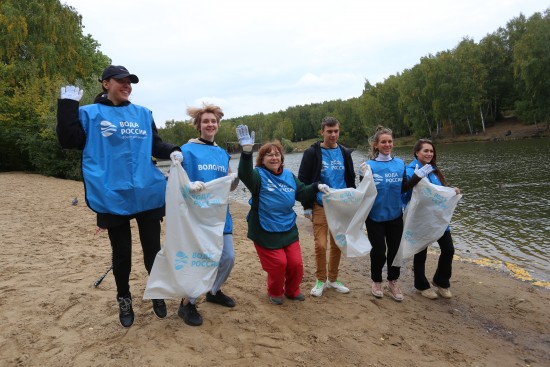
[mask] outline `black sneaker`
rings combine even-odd
[[[182,318],[187,325],[194,326],[198,326],[202,325],[203,321],[202,317],[197,310],[195,305],[189,302],[185,305],[181,302],[178,311],[178,316]]]
[[[116,297],[119,305],[119,317],[120,323],[123,327],[127,328],[133,325],[134,319],[134,314],[132,306],[132,299],[130,294],[122,297]]]
[[[214,303],[219,304],[226,307],[235,307],[236,304],[234,300],[230,297],[226,295],[220,290],[218,290],[218,292],[214,295],[210,292],[209,291],[206,295],[206,301]]]
[[[166,317],[167,315],[167,308],[164,300],[162,299],[153,299],[152,301],[153,307],[153,311],[157,318],[162,319]]]

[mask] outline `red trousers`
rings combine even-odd
[[[281,249],[267,249],[254,243],[263,270],[267,272],[267,291],[269,296],[274,297],[282,297],[286,295],[293,298],[300,294],[300,284],[302,280],[304,271],[299,240]]]

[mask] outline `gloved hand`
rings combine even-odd
[[[191,193],[197,193],[205,189],[206,188],[206,184],[204,182],[200,181],[193,181],[195,182],[191,182],[189,186],[189,189]]]
[[[363,162],[359,167],[359,175],[364,177],[366,174],[369,169],[370,171],[370,166],[365,162]]]
[[[238,125],[236,129],[236,132],[239,143],[242,147],[243,151],[248,152],[252,151],[253,146],[254,144],[255,136],[255,132],[253,131],[249,135],[248,126],[246,125]]]
[[[84,91],[75,86],[67,85],[69,86],[61,87],[60,99],[69,99],[74,100],[78,102],[82,98],[83,94]]]
[[[307,209],[305,210],[304,211],[304,216],[310,220],[311,221],[313,220],[312,215],[312,211],[311,209]]]
[[[419,168],[417,163],[415,169],[414,174],[421,178],[421,179],[427,176],[432,172],[434,171],[434,168],[429,164],[427,164],[420,168]]]
[[[318,190],[324,194],[329,194],[330,192],[330,187],[328,185],[324,184],[318,184]]]
[[[183,160],[183,156],[182,152],[175,150],[177,151],[173,151],[170,155],[170,158],[172,162],[172,164],[176,165],[178,164],[182,164]]]

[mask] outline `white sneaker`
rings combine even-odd
[[[398,301],[402,301],[404,297],[402,292],[396,279],[391,281],[390,280],[388,286],[390,293],[390,294],[394,300]]]
[[[383,298],[382,282],[373,282],[372,285],[371,292],[375,297],[379,298]]]
[[[323,282],[319,280],[317,280],[315,285],[312,289],[310,294],[315,297],[320,297],[322,294],[324,290],[326,285],[325,282]]]
[[[332,282],[327,280],[326,287],[327,288],[334,288],[337,292],[344,293],[349,293],[350,289],[345,286],[337,279],[335,282]]]
[[[424,297],[430,299],[437,299],[438,297],[437,293],[431,288],[427,288],[429,289],[422,290],[420,291],[419,289],[419,293]]]
[[[436,287],[436,292],[442,297],[448,299],[452,298],[452,294],[449,288],[446,288]]]
[[[452,298],[452,294],[449,288],[443,288],[439,286],[432,281],[432,285],[434,286],[436,293],[440,295],[442,297],[448,299]]]

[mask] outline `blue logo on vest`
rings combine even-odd
[[[278,186],[275,184],[269,179],[267,179],[268,184],[267,186],[267,190],[269,191],[273,191],[277,190]]]
[[[105,120],[100,123],[101,127],[101,133],[104,137],[108,137],[110,136],[117,131],[117,126]]]
[[[384,179],[381,175],[374,173],[373,175],[373,179],[375,183],[375,185],[377,185],[382,182],[384,181]]]

